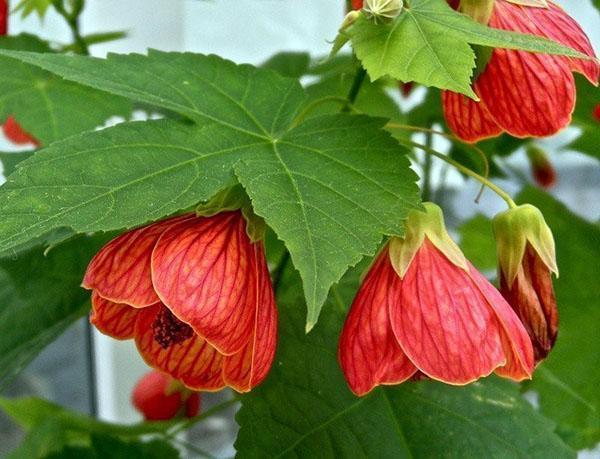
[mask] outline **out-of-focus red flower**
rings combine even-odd
[[[184,416],[189,418],[199,415],[201,404],[201,397],[199,393],[188,390],[180,383],[168,375],[158,371],[153,370],[142,377],[136,384],[132,393],[132,402],[136,409],[143,415],[145,419],[150,421],[169,420],[180,416]]]
[[[401,92],[404,97],[409,97],[414,87],[414,83],[412,82],[405,83],[401,82],[399,82],[399,87]]]
[[[487,65],[474,84],[474,90],[480,99],[479,103],[458,93],[445,91],[443,95],[444,112],[448,125],[457,136],[469,142],[497,136],[504,132],[516,137],[543,136],[552,135],[569,124],[575,103],[576,93],[573,71],[584,74],[591,83],[598,85],[600,66],[596,60],[585,60],[513,50],[495,49]],[[545,7],[524,6],[508,0],[494,0],[489,27],[543,36],[594,57],[594,52],[589,40],[578,24],[559,6],[551,2]]]
[[[351,3],[352,9],[355,10],[360,10],[363,6],[363,0],[352,0]]]
[[[600,104],[597,104],[593,111],[593,116],[596,120],[600,122]]]
[[[23,130],[19,123],[11,116],[9,116],[2,127],[3,132],[7,139],[14,144],[19,145],[24,145],[31,144],[37,147],[41,144],[32,136]]]
[[[501,293],[517,314],[527,330],[533,345],[536,363],[544,359],[553,347],[558,333],[558,310],[552,282],[552,273],[558,274],[555,256],[555,248],[553,236],[540,211],[532,205],[523,205],[500,214],[494,218],[493,225],[497,244]]]
[[[193,390],[214,391],[228,386],[240,392],[247,392],[264,380],[274,359],[277,336],[277,315],[274,294],[261,241],[253,244],[247,234],[245,219],[240,211],[220,213],[210,217],[199,217],[189,214],[161,221],[123,234],[104,246],[92,260],[84,277],[83,286],[92,290],[92,323],[102,332],[118,339],[134,338],[140,354],[149,365],[168,374]]]
[[[8,7],[8,1],[6,0],[0,0],[0,36],[5,35],[7,34],[8,30],[8,12],[9,14]]]
[[[531,146],[526,149],[530,163],[533,177],[536,183],[545,189],[550,189],[556,185],[558,178],[556,170],[554,166],[544,151],[536,146]]]
[[[460,385],[472,382],[493,372],[518,381],[530,378],[533,370],[533,350],[526,331],[509,305],[487,279],[472,266],[446,232],[440,208],[427,202],[426,213],[415,211],[409,216],[406,239],[393,238],[377,258],[364,280],[355,298],[343,329],[339,344],[339,361],[351,390],[360,397],[379,385],[397,384],[410,379],[432,378],[449,384]]]

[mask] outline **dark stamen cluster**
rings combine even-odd
[[[188,325],[176,318],[168,308],[162,307],[152,325],[155,340],[164,350],[175,344],[179,344],[192,337],[194,333],[192,328]]]

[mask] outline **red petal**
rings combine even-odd
[[[225,357],[223,368],[224,379],[227,384],[239,392],[247,392],[262,382],[269,372],[275,355],[277,340],[277,322],[278,318],[274,293],[265,258],[262,244],[258,243],[254,245],[256,273],[255,277],[257,284],[256,313],[254,321],[254,332],[251,339],[241,351],[236,354]]]
[[[219,353],[203,339],[197,335],[195,335],[179,344],[174,344],[165,349],[158,344],[154,337],[152,326],[161,307],[165,305],[159,304],[144,309],[139,312],[135,327],[135,339],[138,350],[147,364],[154,368],[162,371],[179,380],[189,388],[193,390],[214,391],[222,389],[225,385],[222,378],[222,364],[223,356]]]
[[[496,370],[496,373],[502,376],[519,381],[525,379],[530,379],[533,371],[534,361],[533,348],[529,337],[526,330],[516,314],[497,289],[489,283],[485,277],[471,265],[471,277],[478,287],[481,293],[485,296],[501,327],[501,333],[504,350],[507,360],[506,365]]]
[[[4,134],[9,141],[16,145],[23,145],[32,144],[37,147],[39,147],[39,142],[35,138],[25,131],[23,129],[19,123],[11,116],[9,116],[2,127]]]
[[[575,101],[575,85],[571,70],[571,61],[562,57],[511,50],[495,49],[489,63],[474,85],[476,92],[495,121],[506,131],[515,137],[542,136],[552,135],[569,124]],[[537,9],[524,7],[500,0],[495,3],[494,13],[490,21],[490,26],[505,30],[511,30],[538,35],[544,34],[530,19],[530,15],[549,14],[550,10],[542,9],[538,12],[532,12]]]
[[[400,284],[399,279],[390,262],[387,247],[369,271],[355,298],[343,328],[339,344],[339,361],[350,388],[358,396],[364,395],[380,384],[398,384],[410,378],[417,370],[401,349],[391,329],[388,313],[388,304],[393,301],[394,296],[400,296]]]
[[[90,321],[99,331],[116,339],[123,340],[133,338],[134,334],[134,328],[139,310],[131,307],[129,305],[112,302],[103,298],[95,291],[92,294],[92,313],[90,317]]]
[[[466,384],[488,375],[506,362],[501,340],[502,330],[487,299],[468,273],[451,262],[426,238],[412,262],[402,282],[401,295],[391,296],[390,309],[390,320],[393,331],[403,349],[415,366],[429,377],[451,384]]]
[[[442,91],[442,97],[445,119],[450,129],[460,138],[468,142],[477,142],[483,139],[497,136],[501,134],[502,130],[488,112],[483,103],[475,101],[461,94],[448,91]]]
[[[527,33],[532,33],[548,38],[577,50],[591,57],[596,57],[588,37],[578,24],[559,6],[549,1],[549,8],[528,8],[500,0],[497,7],[498,14],[510,15],[510,29]],[[590,82],[598,84],[600,69],[600,64],[593,60],[587,60],[568,58],[562,58],[569,62],[571,69],[585,75]]]
[[[8,30],[8,0],[0,0],[0,36],[6,35]]]
[[[152,251],[160,235],[171,225],[190,216],[186,215],[169,219],[127,232],[116,238],[104,246],[93,258],[88,267],[82,284],[84,288],[96,290],[103,297],[118,303],[126,303],[134,307],[145,307],[160,301],[153,288],[151,278],[151,257]]]
[[[224,212],[209,218],[201,217],[181,222],[165,231],[157,243],[152,256],[152,277],[155,290],[161,299],[178,318],[188,324],[223,354],[230,355],[240,351],[251,338],[256,308],[256,297],[253,268],[254,248],[246,233],[246,223],[241,212]]]

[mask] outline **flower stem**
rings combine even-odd
[[[347,97],[347,103],[342,111],[347,112],[351,111],[351,106],[355,104],[357,98],[367,73],[360,63],[355,75],[354,80]]]
[[[427,153],[440,159],[451,165],[466,175],[478,181],[493,191],[506,202],[509,208],[515,208],[517,205],[508,193],[503,190],[488,179],[441,153],[432,148],[407,139],[397,139],[397,141],[405,146],[410,147],[419,148]]]
[[[85,6],[85,0],[80,0],[76,5],[71,12],[67,11],[61,1],[54,1],[52,2],[58,14],[64,18],[71,30],[77,51],[77,54],[90,55],[89,48],[80,32],[79,17]]]

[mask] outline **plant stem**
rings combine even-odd
[[[68,12],[61,1],[54,1],[53,4],[58,14],[64,18],[72,32],[74,43],[77,49],[77,54],[90,55],[89,48],[80,31],[79,16],[84,7],[84,0],[81,0],[79,6],[72,12]]]
[[[341,110],[344,112],[349,112],[352,105],[354,105],[366,76],[366,71],[360,64],[357,70],[351,87],[347,97],[347,101],[346,106]]]
[[[235,404],[239,402],[240,398],[237,396],[235,396],[231,399],[216,405],[198,416],[185,421],[181,423],[174,427],[171,431],[166,434],[169,437],[173,437],[179,433],[189,428],[197,423],[202,421],[212,416],[221,412]]]
[[[493,191],[506,202],[509,208],[515,208],[517,205],[507,192],[506,192],[486,178],[439,152],[430,147],[418,143],[410,140],[401,139],[397,139],[399,143],[405,146],[418,148],[448,163],[466,175],[475,179]]]
[[[424,162],[423,167],[423,176],[422,199],[424,201],[430,201],[432,193],[431,186],[431,180],[432,156],[428,154],[425,154]],[[431,133],[425,133],[425,144],[428,148],[432,148],[432,137]]]

